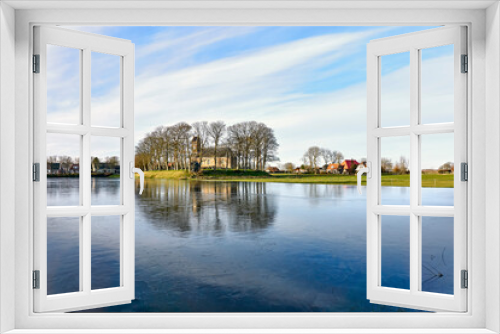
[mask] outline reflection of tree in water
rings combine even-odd
[[[137,208],[144,213],[148,222],[160,229],[167,229],[176,231],[181,233],[190,232],[219,235],[228,232],[259,231],[273,224],[277,211],[277,205],[274,198],[266,195],[266,183],[234,182],[181,182],[164,180],[158,181],[154,180],[145,183],[145,188],[142,196],[137,197]]]
[[[97,196],[101,194],[108,196],[112,196],[116,197],[119,196],[120,186],[120,179],[110,179],[102,177],[91,177],[91,193]]]
[[[340,199],[344,197],[348,191],[352,191],[355,189],[351,186],[340,185],[332,184],[299,184],[304,191],[306,198],[308,198],[311,204],[316,205],[323,204],[323,200],[328,199]]]

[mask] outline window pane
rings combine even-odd
[[[436,123],[453,122],[454,118],[454,45],[447,45],[438,47],[421,50],[421,124]]]
[[[120,186],[120,179],[121,161],[120,156],[121,144],[120,146],[121,139],[113,137],[101,137],[93,136],[91,139],[91,170],[92,174],[91,195],[91,205],[120,205],[121,201]]]
[[[437,206],[454,206],[454,133],[446,133],[444,134],[421,135],[421,160],[422,178],[421,201],[422,205]]]
[[[92,52],[91,59],[91,122],[92,126],[121,127],[121,103],[120,82],[121,76],[120,71],[121,63],[121,57],[114,55]]]
[[[454,274],[454,219],[450,217],[422,217],[422,247],[422,291],[450,294],[454,293],[453,288]]]
[[[381,138],[381,182],[381,205],[410,205],[410,181],[409,168],[410,146],[410,139],[408,135],[404,137],[391,137]]]
[[[406,126],[410,125],[410,71],[409,67],[410,61],[410,57],[409,52],[406,52],[397,54],[381,56],[381,127]]]
[[[47,218],[47,294],[59,294],[80,291],[80,260],[79,256],[80,252],[79,238],[80,234],[80,217],[58,217],[56,218]]]
[[[406,289],[410,289],[410,216],[381,216],[381,286],[388,287]]]
[[[80,205],[80,197],[79,190],[80,186],[79,177],[79,169],[81,136],[75,135],[47,133],[46,137],[47,151],[47,206],[76,206]]]
[[[92,216],[91,219],[92,224],[91,229],[91,237],[92,243],[91,248],[92,252],[91,259],[91,268],[92,276],[91,289],[98,289],[116,287],[120,286],[120,220],[121,216]]]
[[[53,123],[76,124],[80,124],[80,71],[81,67],[80,62],[81,50],[52,45],[47,45],[47,107],[47,122]]]

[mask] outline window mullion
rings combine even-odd
[[[91,160],[90,151],[91,135],[90,131],[91,122],[90,118],[91,88],[91,50],[87,48],[83,50],[82,73],[82,123],[89,131],[82,136],[82,153],[80,170],[81,190],[81,196],[84,208],[88,211],[82,218],[82,227],[80,237],[81,241],[80,246],[81,250],[80,265],[80,276],[83,283],[83,291],[87,293],[91,292],[91,217],[90,213],[91,199]]]
[[[410,174],[410,205],[411,209],[410,218],[410,290],[413,294],[419,290],[420,260],[419,247],[420,249],[419,217],[413,211],[420,203],[420,180],[418,171],[420,163],[419,144],[419,136],[414,132],[419,123],[419,98],[420,94],[419,89],[419,64],[419,50],[413,47],[410,51],[410,142],[410,156],[409,160]]]

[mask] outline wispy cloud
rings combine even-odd
[[[339,61],[338,68],[328,69],[331,80],[335,80],[335,76],[346,70],[340,65],[349,66],[349,57],[365,47],[361,41],[365,41],[379,31],[375,30],[353,33],[330,34],[302,39],[253,51],[203,64],[193,66],[176,71],[170,71],[154,76],[138,76],[136,88],[136,119],[137,137],[141,138],[147,131],[160,124],[169,124],[182,120],[189,121],[223,119],[230,123],[252,119],[265,122],[277,130],[279,140],[281,128],[284,134],[292,132],[297,136],[311,136],[310,129],[301,127],[311,119],[324,124],[321,119],[325,114],[329,118],[333,101],[337,96],[304,92],[303,87],[319,78],[324,79],[324,75],[321,70],[326,63],[331,64]],[[282,139],[280,153],[287,152],[287,146],[297,147],[296,142],[286,143]],[[317,118],[312,116],[310,111],[322,109]],[[284,158],[297,160],[297,155]],[[353,109],[346,102],[343,108]],[[351,44],[356,44],[359,48],[353,48]]]
[[[180,57],[185,57],[194,54],[201,48],[206,47],[212,44],[234,38],[243,36],[258,31],[260,27],[232,27],[228,29],[227,27],[207,27],[206,29],[198,30],[186,35],[179,35],[169,30],[163,31],[154,35],[152,39],[152,42],[142,47],[137,51],[136,55],[138,58],[145,57],[160,53],[169,52],[173,50],[177,51]]]

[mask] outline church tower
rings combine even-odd
[[[192,140],[191,143],[192,148],[191,161],[200,163],[201,161],[200,153],[201,149],[199,138],[195,136]]]

